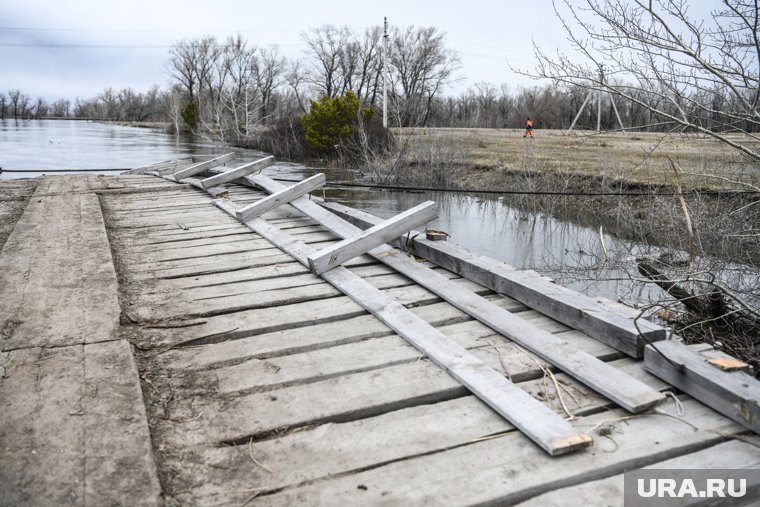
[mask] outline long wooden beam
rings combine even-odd
[[[554,283],[535,272],[517,269],[502,262],[472,253],[460,246],[445,242],[430,241],[412,232],[409,242],[404,238],[394,243],[401,248],[498,292],[507,295],[540,312],[575,329],[579,330],[612,347],[635,358],[642,358],[645,344],[665,339],[667,335],[667,329],[637,316],[638,312],[619,305],[603,305],[594,299]],[[325,207],[363,229],[378,224],[382,220],[369,214],[335,203],[324,203]]]
[[[393,268],[496,331],[524,347],[624,408],[632,412],[641,412],[665,400],[663,394],[552,334],[546,332],[480,296],[466,289],[411,259],[404,253],[387,245],[383,245],[370,251],[370,255]],[[360,229],[311,201],[299,198],[290,204],[341,237],[353,237]],[[277,191],[283,185],[263,176],[256,176],[255,180],[257,185],[269,192]]]
[[[391,240],[407,232],[413,228],[437,218],[437,204],[432,201],[427,201],[376,225],[366,230],[355,228],[356,234],[319,251],[308,258],[309,264],[313,272],[318,275]]]
[[[655,344],[656,350],[650,345],[645,348],[644,365],[646,370],[732,420],[760,434],[760,381],[742,371],[724,371],[708,362],[709,358],[680,343],[673,341],[662,341]]]
[[[257,217],[283,204],[287,203],[312,191],[322,186],[327,182],[324,173],[320,173],[291,186],[283,188],[279,191],[235,211],[235,217],[242,222]],[[253,177],[248,177],[249,181]]]
[[[269,156],[258,160],[210,177],[200,180],[201,188],[207,189],[230,182],[240,178],[260,171],[267,167],[271,166],[274,162],[274,156]]]
[[[587,447],[591,444],[591,437],[578,430],[556,413],[483,363],[473,355],[389,296],[343,266],[339,266],[321,275],[324,279],[366,309],[459,381],[472,392],[551,455],[559,455]],[[308,257],[316,252],[313,248],[285,233],[260,218],[255,218],[245,222],[246,226],[271,242],[303,264],[308,266]],[[215,204],[231,215],[236,216],[236,209],[228,201],[216,200]]]
[[[171,174],[171,175],[177,182],[183,179],[200,173],[234,159],[235,157],[235,153],[227,153],[227,154],[211,159],[207,161],[192,165],[186,168]]]

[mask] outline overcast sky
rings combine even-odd
[[[326,24],[347,25],[359,32],[372,25],[382,25],[383,15],[395,26],[434,26],[446,33],[447,46],[460,54],[462,67],[459,73],[463,79],[451,93],[483,81],[497,85],[507,83],[513,86],[537,84],[510,71],[507,60],[515,67],[529,69],[533,67],[532,38],[548,51],[565,44],[562,28],[553,11],[550,0],[519,2],[500,0],[387,0],[383,2],[291,0],[133,0],[117,2],[98,0],[1,0],[0,5],[0,93],[16,87],[32,97],[59,98],[92,97],[107,87],[119,88],[130,87],[142,93],[154,84],[165,86],[168,81],[166,70],[169,46],[180,39],[212,35],[222,40],[239,32],[253,45],[278,45],[281,54],[290,59],[302,57],[305,47],[301,38],[302,31]],[[718,4],[717,0],[697,0],[702,4]]]

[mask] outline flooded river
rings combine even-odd
[[[325,198],[387,218],[426,200],[435,200],[439,205],[439,218],[429,227],[445,231],[452,237],[448,239],[478,253],[503,261],[520,268],[533,269],[590,295],[636,302],[659,296],[658,289],[632,286],[628,279],[635,274],[634,257],[642,253],[653,254],[650,247],[622,240],[576,224],[557,220],[546,214],[524,212],[512,207],[501,197],[492,195],[484,196],[442,192],[415,192],[341,187],[335,184],[351,176],[347,171],[326,170],[329,185],[324,192]],[[50,171],[77,170],[98,170],[104,174],[116,174],[123,170],[187,155],[209,156],[231,151],[203,141],[168,135],[158,131],[82,121],[47,120],[20,121],[0,119],[0,165],[4,170],[0,178],[34,177]],[[319,170],[289,163],[279,163],[265,170],[268,176],[296,181]],[[263,153],[236,149],[239,163],[260,158]]]

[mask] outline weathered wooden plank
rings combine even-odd
[[[435,504],[458,505],[512,505],[546,491],[585,481],[601,478],[705,448],[723,441],[728,435],[742,431],[740,427],[695,401],[685,401],[684,406],[693,427],[675,419],[655,416],[634,418],[623,423],[624,412],[608,411],[579,419],[574,423],[580,427],[611,432],[610,439],[600,438],[594,452],[575,453],[557,460],[539,452],[535,446],[525,445],[525,439],[514,433],[441,452],[426,454],[321,481],[310,482],[257,498],[256,505],[295,505],[316,498],[326,505],[416,505]],[[669,406],[665,411],[672,414],[674,410]]]
[[[225,441],[241,441],[250,437],[327,421],[348,421],[420,404],[436,402],[466,395],[468,390],[440,368],[418,355],[409,354],[410,347],[403,348],[399,342],[396,348],[378,359],[379,365],[366,371],[327,376],[316,382],[281,386],[273,390],[254,391],[233,397],[217,398],[202,395],[211,387],[217,387],[213,377],[205,377],[208,381],[198,395],[188,397],[177,389],[177,398],[171,408],[171,419],[189,422],[173,425],[172,444],[184,446]],[[547,398],[547,387],[541,370],[527,355],[503,343],[499,354],[491,346],[487,330],[477,323],[467,322],[441,328],[453,339],[474,347],[471,353],[498,369],[505,365],[513,379],[535,396]],[[266,357],[254,362],[271,371],[283,366],[308,363],[309,353],[296,353],[279,359]],[[312,376],[317,377],[330,371],[349,370],[365,359],[344,357],[344,366],[338,361],[323,365],[316,364],[310,367]],[[607,401],[572,383],[560,373],[559,378],[567,388],[598,405],[605,405]],[[605,354],[608,347],[585,336],[578,341],[590,353]],[[546,402],[554,412],[565,415],[554,396]],[[182,375],[180,380],[174,372],[175,383],[192,385],[192,375]],[[475,339],[470,336],[474,327],[480,330]],[[649,379],[662,385],[654,376],[643,374]],[[539,380],[530,386],[524,382],[533,379]],[[498,343],[501,338],[493,334],[493,342]],[[629,374],[640,373],[644,370],[640,367]],[[402,364],[394,364],[392,359],[403,360]],[[286,371],[281,378],[295,375]],[[490,410],[483,403],[481,410]],[[574,410],[578,407],[567,401]],[[157,365],[163,358],[156,357]],[[268,378],[275,379],[270,371]],[[477,340],[484,335],[487,339]]]
[[[645,319],[637,319],[623,314],[621,309],[613,311],[609,305],[599,305],[594,299],[553,283],[534,272],[516,269],[504,263],[474,254],[459,246],[450,243],[429,241],[420,236],[412,238],[410,251],[417,255],[499,292],[508,295],[553,318],[585,333],[633,357],[643,357],[643,348],[646,343],[661,340],[667,336],[665,329]],[[325,207],[363,228],[378,224],[382,219],[335,203],[323,203]],[[406,249],[406,239],[396,245]]]
[[[490,368],[398,303],[342,266],[321,275],[329,282],[376,316],[449,373],[500,414],[505,417],[552,456],[573,451],[589,446],[592,440],[585,434],[574,429],[564,420]],[[314,249],[292,238],[259,218],[245,222],[249,227],[306,265],[310,254],[314,253]],[[214,201],[231,215],[236,211],[226,202]]]
[[[664,400],[664,395],[631,378],[605,363],[510,313],[479,296],[468,291],[461,286],[452,283],[435,272],[410,259],[399,250],[383,245],[369,251],[372,256],[427,288],[461,310],[471,315],[496,331],[516,342],[633,413],[643,411]],[[315,203],[303,199],[294,200],[291,204],[343,237],[350,237],[358,228],[322,209]],[[257,178],[258,183],[271,191],[276,190],[278,183],[262,176]],[[398,232],[388,237],[398,237]]]
[[[728,372],[707,363],[707,358],[680,343],[673,341],[663,341],[656,344],[656,350],[650,345],[645,350],[645,366],[648,371],[733,420],[760,434],[760,382],[743,371]]]
[[[174,180],[179,181],[183,179],[203,172],[211,168],[235,159],[235,153],[228,153],[221,156],[196,164],[190,166],[184,169],[172,173],[171,176]]]
[[[120,310],[117,291],[118,286],[103,218],[97,196],[91,193],[83,194],[66,194],[31,199],[7,240],[0,256],[0,350],[32,346],[57,346],[108,340],[112,338],[118,327]]]
[[[298,197],[306,194],[324,185],[326,181],[325,175],[320,173],[255,202],[249,205],[235,210],[234,217],[241,221],[249,220],[258,217],[271,210]]]
[[[85,505],[129,504],[136,505],[162,505],[162,493],[154,460],[150,435],[138,370],[133,357],[131,345],[125,340],[86,345],[84,349],[84,377],[82,387],[82,402],[78,409],[84,412]]]
[[[693,470],[754,469],[760,468],[760,454],[754,445],[735,440],[715,445],[706,449],[649,465],[645,469]],[[608,478],[566,487],[537,496],[519,504],[515,507],[566,507],[570,498],[577,505],[602,505],[612,507],[624,507],[624,474],[619,474]],[[747,494],[745,498],[757,498],[759,484],[747,484]]]
[[[207,189],[233,181],[237,179],[260,171],[267,167],[271,166],[274,162],[274,156],[269,156],[264,158],[227,171],[201,180],[200,184],[203,189]]]
[[[210,344],[186,348],[173,348],[159,355],[158,359],[165,368],[173,370],[201,370],[230,364],[254,358],[277,357],[300,353],[368,339],[393,334],[392,330],[370,314],[355,316],[356,310],[351,315],[347,315],[343,318],[337,314],[334,321],[319,323],[304,322],[303,326]],[[409,309],[431,324],[437,326],[442,326],[470,320],[468,316],[445,303],[436,303]]]
[[[138,175],[149,171],[153,171],[165,169],[171,167],[175,167],[184,164],[192,162],[192,158],[186,158],[182,159],[176,159],[168,160],[145,166],[134,168],[127,171],[121,173],[120,176],[129,175]]]
[[[205,316],[286,305],[298,302],[337,297],[341,292],[309,272],[307,275],[299,275],[295,278],[271,278],[245,284],[241,287],[216,286],[190,291],[190,294],[181,294],[170,298],[164,293],[138,295],[130,310],[132,316],[139,319],[163,319]],[[385,289],[411,286],[411,282],[406,278],[396,274],[371,277],[371,283],[378,288]],[[418,295],[424,298],[426,294],[424,290],[418,291]]]
[[[407,232],[413,228],[437,218],[437,204],[431,201],[427,201],[363,231],[356,228],[357,232],[355,236],[347,238],[308,257],[309,266],[315,274],[321,274],[335,267],[352,258],[365,253],[382,244]]]
[[[12,351],[0,356],[3,374],[0,380],[0,444],[3,454],[0,477],[2,484],[1,505],[160,505],[161,489],[158,480],[139,380],[129,345],[125,340],[100,343],[50,348],[29,348]]]
[[[512,425],[487,408],[473,395],[431,404],[416,405],[368,417],[357,417],[341,421],[333,419],[317,427],[312,424],[306,429],[259,441],[254,440],[251,444],[232,447],[206,446],[183,449],[181,456],[184,465],[179,473],[187,469],[188,463],[199,463],[206,466],[199,472],[205,479],[203,488],[194,488],[186,493],[201,495],[200,499],[190,503],[235,503],[235,492],[228,486],[242,480],[255,480],[258,486],[270,491],[353,473],[382,464],[435,453],[445,459],[445,450],[471,444],[480,439],[512,431],[511,436],[518,438]],[[576,392],[583,406],[573,407],[580,414],[598,411],[606,401],[597,396],[585,397],[582,393]],[[535,394],[545,389],[545,379],[538,378],[520,383],[521,387]],[[632,373],[658,382],[660,388],[666,386],[642,370],[641,364],[625,359],[619,362],[633,367]],[[249,418],[267,418],[269,412],[275,413],[275,408],[262,406],[262,411]],[[415,383],[419,377],[407,376],[399,366],[394,376]],[[250,454],[266,466],[271,473],[250,465]],[[313,417],[319,417],[326,407],[314,404]],[[357,376],[349,385],[355,389],[365,389]],[[367,385],[370,396],[374,389],[381,390],[384,384]],[[278,397],[284,389],[269,392],[269,396]],[[298,406],[311,403],[306,397]],[[319,391],[321,382],[310,387]],[[568,379],[563,375],[559,375],[560,382]],[[358,405],[367,406],[358,400],[352,400]],[[574,392],[577,385],[567,384]],[[334,408],[338,402],[330,402],[330,408]],[[343,395],[336,391],[335,400]],[[463,328],[461,338],[467,339]],[[514,358],[509,357],[511,369]],[[531,364],[523,363],[529,370]]]

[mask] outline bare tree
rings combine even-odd
[[[197,57],[197,44],[193,41],[183,40],[174,44],[169,51],[170,57],[167,66],[167,70],[170,76],[176,80],[186,93],[189,101],[194,101],[198,86],[195,65]]]
[[[393,99],[396,103],[399,125],[403,126],[426,125],[431,113],[432,102],[453,79],[453,74],[460,66],[457,54],[445,48],[444,35],[436,27],[418,28],[411,26],[398,30],[393,34],[389,59],[392,69]]]
[[[52,116],[60,118],[64,118],[69,116],[71,111],[71,102],[67,99],[59,99],[54,101],[52,105]]]
[[[534,49],[539,63],[535,71],[527,74],[564,83],[608,92],[652,113],[660,121],[666,121],[692,131],[703,133],[731,146],[751,159],[760,162],[760,152],[756,145],[760,128],[760,41],[760,4],[755,0],[723,0],[719,9],[712,12],[709,19],[695,19],[689,13],[687,0],[586,0],[580,3],[563,0],[561,4],[554,3],[555,11],[563,23],[568,39],[585,61],[579,61],[561,53],[551,55],[535,44]],[[744,133],[745,137],[729,136],[729,132]],[[626,85],[623,80],[634,82]]]
[[[38,97],[33,108],[33,113],[34,117],[39,119],[48,115],[49,113],[49,105],[46,100],[42,97]]]
[[[8,100],[4,93],[0,92],[0,119],[5,119],[7,112],[8,104]]]
[[[252,63],[253,78],[261,100],[261,105],[260,109],[261,119],[266,121],[272,111],[272,102],[273,94],[283,83],[283,75],[285,71],[287,63],[285,58],[279,55],[279,51],[277,47],[270,47],[259,50],[259,58],[255,59]]]
[[[349,26],[337,27],[333,25],[324,25],[317,28],[313,28],[301,35],[308,47],[307,51],[311,64],[308,70],[308,80],[315,90],[317,96],[326,96],[330,98],[345,93],[347,84],[350,83],[350,75],[352,71],[352,58],[345,56],[345,48],[349,46],[353,37]]]
[[[28,113],[30,99],[18,89],[12,89],[8,91],[8,95],[12,112],[14,119],[21,117],[24,118]]]
[[[111,87],[107,87],[97,96],[97,100],[103,105],[100,116],[105,119],[118,119],[119,115],[119,104],[118,93],[114,91]]]

